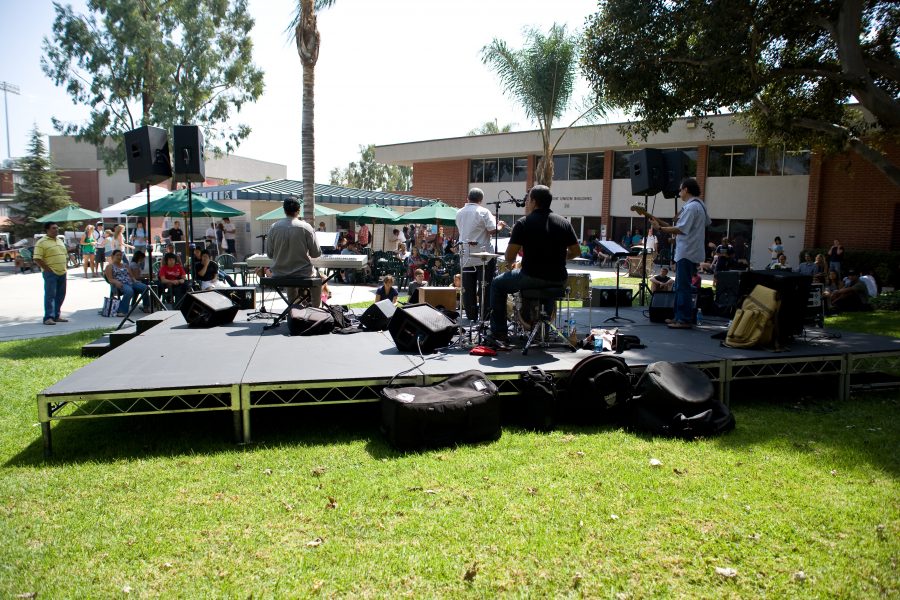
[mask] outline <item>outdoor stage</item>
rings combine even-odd
[[[533,348],[525,357],[519,345],[494,357],[472,356],[462,349],[424,356],[398,351],[388,331],[308,337],[289,337],[286,323],[265,332],[266,320],[246,321],[247,311],[239,312],[234,323],[209,329],[188,329],[180,312],[169,311],[148,316],[159,323],[39,393],[37,401],[46,455],[51,452],[51,422],[128,415],[216,411],[231,411],[236,441],[250,442],[252,414],[259,409],[343,403],[377,402],[384,385],[424,385],[439,382],[448,376],[469,369],[479,369],[498,385],[501,395],[517,395],[521,375],[532,365],[557,376],[563,389],[570,369],[592,352]],[[697,366],[716,384],[719,398],[728,403],[733,382],[807,376],[832,376],[837,383],[835,397],[848,399],[851,387],[868,381],[868,375],[900,366],[900,340],[889,337],[809,329],[784,352],[727,349],[710,336],[725,331],[725,320],[690,330],[671,330],[661,324],[650,323],[640,307],[620,309],[619,314],[635,322],[618,324],[622,332],[639,336],[646,348],[620,353],[635,374],[656,361],[684,362]],[[606,308],[572,308],[578,332],[617,325],[603,323],[614,311]]]

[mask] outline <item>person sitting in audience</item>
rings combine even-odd
[[[148,275],[145,269],[145,253],[141,250],[136,250],[133,255],[130,263],[129,264],[129,269],[131,270],[132,278],[136,281],[148,282]]]
[[[673,290],[674,282],[674,278],[669,277],[669,269],[666,267],[662,267],[659,274],[649,279],[649,285],[651,293],[655,293],[659,291],[669,292]]]
[[[378,302],[382,300],[389,299],[395,305],[398,303],[399,293],[395,287],[393,287],[394,279],[392,275],[385,275],[382,281],[382,285],[376,290],[375,297],[375,302]]]
[[[416,269],[414,273],[414,280],[408,285],[409,299],[409,303],[419,303],[419,289],[428,285],[428,284],[424,279],[424,269]]]
[[[180,304],[181,299],[188,291],[187,275],[182,265],[177,262],[177,257],[175,253],[170,252],[164,255],[163,262],[159,271],[159,280],[162,285],[172,290],[174,296],[174,300],[176,305]]]
[[[869,293],[865,282],[861,281],[858,272],[852,269],[847,269],[846,274],[849,280],[849,285],[830,294],[830,302],[832,310],[836,312],[864,311],[871,310],[869,303]]]
[[[217,263],[211,260],[210,252],[205,248],[200,251],[200,261],[199,265],[196,269],[196,278],[200,283],[200,290],[206,290],[214,288],[228,287],[228,284],[220,280],[218,276],[218,267]]]
[[[815,257],[815,267],[813,275],[813,281],[819,283],[825,283],[829,271],[827,261],[825,255],[820,253]]]
[[[863,270],[861,275],[859,279],[866,285],[868,293],[870,298],[874,297],[878,295],[878,285],[873,273],[869,270]]]
[[[142,311],[148,314],[149,310],[148,298],[146,293],[148,286],[132,278],[130,267],[123,264],[123,251],[115,248],[111,255],[111,260],[104,270],[104,276],[109,283],[118,290],[122,292],[117,317],[125,317],[130,308],[131,303],[136,291],[142,298],[143,302]]]
[[[783,270],[790,271],[791,267],[788,265],[786,256],[783,252],[778,255],[776,262],[771,265],[769,269],[776,270]]]
[[[816,269],[816,264],[813,260],[812,255],[808,252],[803,253],[803,260],[798,266],[798,272],[802,274],[807,275],[814,276]]]

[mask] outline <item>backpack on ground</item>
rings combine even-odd
[[[520,377],[520,393],[516,395],[505,396],[503,400],[503,415],[504,421],[529,429],[540,431],[549,431],[554,427],[557,398],[557,388],[554,376],[536,366],[532,366]]]
[[[321,308],[296,305],[291,307],[288,322],[290,335],[295,336],[308,336],[330,334],[334,329],[334,319],[330,311]]]
[[[594,422],[601,419],[608,420],[615,417],[616,413],[624,403],[631,399],[633,390],[630,369],[622,358],[605,353],[595,353],[584,358],[573,367],[568,378],[565,392],[560,401],[560,417],[573,422]]]
[[[777,319],[780,301],[777,291],[761,285],[756,285],[750,295],[745,298],[741,306],[736,312],[729,328],[723,345],[732,348],[770,347],[777,343]]]
[[[714,392],[713,384],[702,371],[688,364],[661,361],[649,364],[635,386],[634,395],[626,405],[621,417],[624,426],[656,435],[688,439],[718,435],[734,429],[735,421],[731,412],[722,402],[713,398]]]

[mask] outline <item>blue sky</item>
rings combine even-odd
[[[316,181],[326,182],[330,171],[358,158],[360,145],[396,143],[459,136],[489,120],[515,124],[517,130],[534,128],[510,99],[501,94],[496,77],[480,61],[479,50],[496,36],[519,48],[525,26],[547,30],[553,22],[566,23],[572,29],[582,29],[585,17],[596,11],[596,0],[340,0],[318,16],[322,42],[316,73]],[[235,154],[288,165],[288,177],[300,179],[301,69],[296,51],[284,34],[295,0],[249,0],[249,5],[256,22],[253,34],[255,63],[267,73],[264,97],[236,117],[254,130]],[[51,117],[82,122],[88,110],[73,105],[63,90],[55,87],[40,70],[41,40],[50,34],[54,12],[50,0],[0,1],[0,22],[4,23],[3,53],[0,80],[20,86],[21,96],[8,95],[10,143],[13,157],[24,154],[30,129],[35,122],[44,134],[52,133]],[[0,156],[6,158],[6,121],[0,121]],[[70,2],[77,9],[85,5],[82,0]],[[574,114],[561,121],[568,124]]]

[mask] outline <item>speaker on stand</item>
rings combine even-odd
[[[151,229],[151,211],[150,186],[171,178],[172,174],[169,152],[168,138],[166,130],[158,127],[144,126],[124,133],[124,141],[129,181],[146,186],[146,220],[145,227],[147,239],[147,263],[152,269],[153,261],[153,241]],[[148,292],[151,296],[150,307],[151,312],[157,306],[165,306],[155,291],[151,280]],[[129,318],[127,315],[120,323],[117,329],[121,329]]]
[[[205,169],[204,140],[202,131],[198,125],[176,125],[174,128],[173,179],[178,182],[187,182],[188,201],[188,234],[189,244],[195,241],[193,226],[193,203],[191,187],[192,182],[204,183],[205,179]]]

